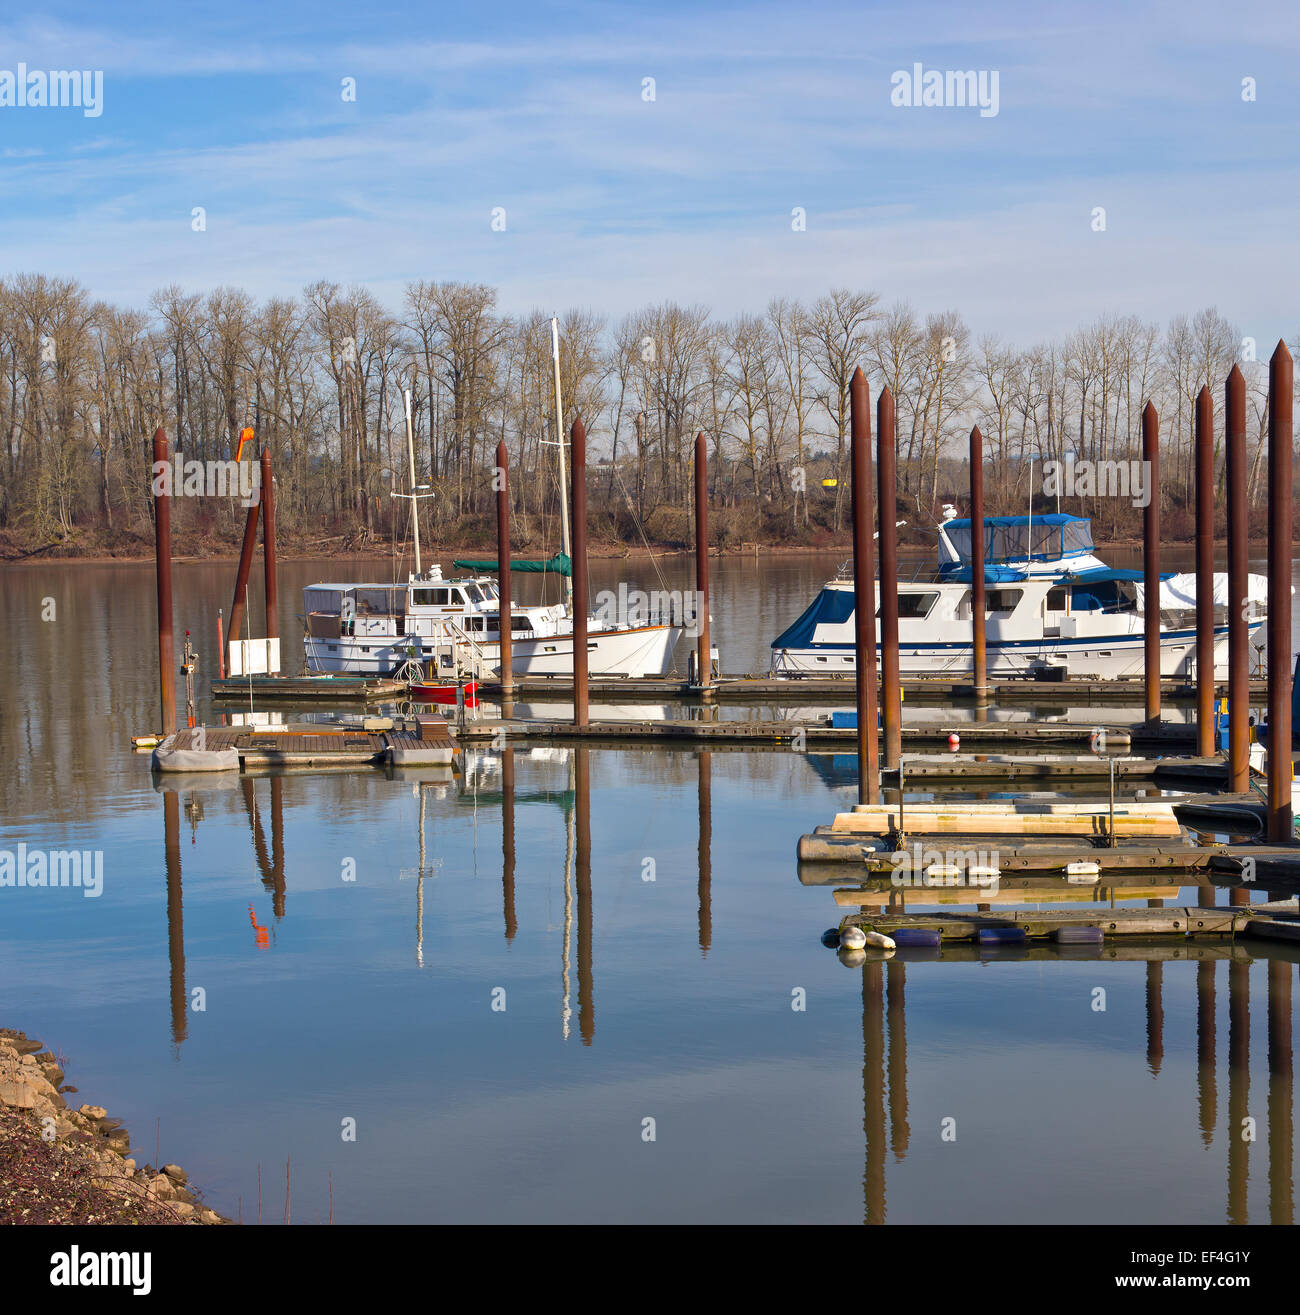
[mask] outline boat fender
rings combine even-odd
[[[1094,925],[1087,926],[1064,926],[1057,929],[1054,934],[1054,939],[1061,944],[1101,944],[1104,940],[1102,927]]]
[[[940,929],[934,928],[902,928],[896,930],[892,939],[897,947],[919,947],[936,948],[940,946],[942,937]]]

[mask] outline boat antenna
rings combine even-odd
[[[562,551],[572,563],[572,554],[569,523],[567,482],[565,456],[565,443],[563,427],[564,415],[561,394],[559,330],[558,317],[551,317],[552,353],[554,373],[556,440],[558,460]],[[566,596],[570,613],[573,605],[573,585],[571,572],[565,579]]]

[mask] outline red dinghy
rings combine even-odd
[[[443,705],[456,705],[458,685],[454,684],[432,684],[412,683],[409,688],[412,699]],[[459,687],[463,690],[465,706],[471,708],[477,708],[478,681],[467,683]]]

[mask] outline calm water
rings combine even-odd
[[[1298,956],[1273,949],[1123,950],[1117,959],[944,954],[848,969],[818,939],[840,916],[829,888],[801,885],[793,845],[851,798],[843,761],[797,754],[535,749],[468,754],[464,770],[170,781],[161,792],[128,737],[156,725],[154,598],[151,567],[40,566],[0,571],[6,633],[0,649],[0,848],[102,849],[105,890],[97,900],[73,890],[0,890],[0,1024],[21,1027],[65,1053],[69,1081],[129,1126],[139,1161],[176,1160],[221,1211],[256,1219],[259,1164],[266,1222],[283,1220],[285,1158],[291,1159],[293,1221],[327,1217],[330,1175],[337,1221],[1189,1221],[1288,1219],[1295,1168],[1289,1081],[1269,1074],[1270,1011],[1278,1054]],[[717,565],[714,628],[727,671],[764,670],[767,645],[839,563],[837,555]],[[178,637],[188,627],[206,660],[234,572],[225,564],[176,568]],[[296,663],[301,585],[353,572],[338,562],[283,567],[281,632]],[[652,567],[599,563],[592,584],[661,587]],[[667,588],[688,585],[684,558],[663,566]],[[1228,1136],[1248,1116],[1257,1122],[1255,1143]]]

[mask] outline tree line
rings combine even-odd
[[[319,280],[296,297],[258,301],[237,287],[196,293],[166,286],[139,309],[99,302],[77,281],[23,273],[0,282],[0,531],[11,549],[128,551],[151,534],[150,438],[160,423],[186,460],[229,460],[249,424],[274,458],[279,528],[290,550],[351,549],[405,530],[410,504],[389,495],[409,491],[405,394],[409,390],[418,482],[431,486],[420,504],[423,533],[449,546],[489,543],[495,448],[503,440],[510,454],[512,509],[520,545],[558,548],[558,479],[550,316],[503,314],[494,289],[479,283],[412,281],[394,308],[360,287]],[[1235,361],[1247,377],[1251,498],[1260,498],[1267,415],[1267,362],[1215,308],[1175,317],[1164,327],[1135,316],[1106,315],[1059,340],[1022,347],[995,335],[975,336],[957,311],[926,315],[867,290],[835,289],[811,301],[775,297],[764,309],[722,320],[703,306],[663,302],[612,320],[583,309],[560,316],[563,433],[580,413],[589,436],[592,531],[596,539],[688,543],[692,449],[697,430],[708,435],[711,497],[720,542],[830,543],[847,530],[850,380],[861,364],[875,393],[887,383],[896,401],[900,514],[923,525],[965,489],[965,442],[972,423],[985,433],[987,511],[1023,511],[1044,460],[1125,460],[1140,457],[1141,407],[1151,398],[1161,414],[1163,500],[1178,535],[1192,499],[1192,414],[1202,384],[1215,398],[1218,469],[1222,469],[1223,381]],[[229,539],[244,512],[232,498],[177,508],[181,535]],[[1064,507],[1096,518],[1100,536],[1137,534],[1141,513],[1115,498]]]

